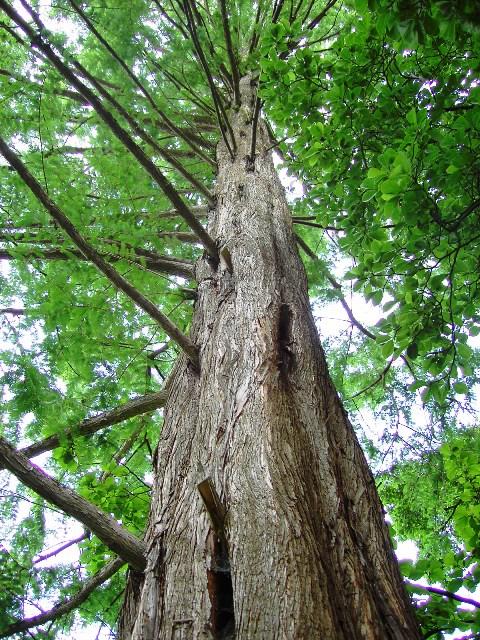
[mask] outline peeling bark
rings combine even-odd
[[[123,640],[235,638],[240,639],[410,640],[420,636],[401,581],[374,481],[352,427],[330,379],[309,305],[305,272],[298,255],[288,206],[268,149],[270,141],[263,121],[258,123],[255,165],[249,161],[254,100],[248,81],[242,80],[242,107],[231,121],[238,149],[233,162],[223,144],[218,149],[217,208],[209,214],[209,235],[216,240],[221,260],[217,271],[204,259],[197,264],[198,295],[191,335],[200,350],[201,370],[196,373],[182,355],[173,372],[157,460],[153,500],[147,536],[147,567],[143,581],[137,574],[129,582],[118,636]],[[225,513],[223,533],[208,514],[197,486],[210,477]]]

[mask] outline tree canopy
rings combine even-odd
[[[239,79],[248,74],[258,87],[256,117],[265,116],[280,167],[302,184],[302,195],[291,196],[292,219],[308,273],[312,304],[322,332],[329,310],[342,307],[346,323],[324,341],[332,375],[369,457],[397,540],[415,540],[419,550],[418,562],[403,565],[426,637],[480,637],[479,603],[459,589],[475,592],[480,578],[480,439],[476,426],[474,386],[477,382],[480,323],[480,23],[475,0],[389,0],[216,2],[139,0],[129,2],[62,0],[47,3],[0,0],[0,225],[2,437],[37,462],[51,475],[140,536],[148,515],[151,464],[162,423],[161,411],[172,363],[183,350],[195,365],[196,351],[187,334],[195,297],[194,262],[205,251],[213,261],[224,260],[205,231],[209,208],[214,207],[215,147],[220,138],[232,149],[229,115],[238,105]],[[113,629],[121,601],[125,569],[87,525],[70,535],[71,522],[35,492],[2,471],[0,573],[0,634],[25,634],[16,622],[51,608],[52,603],[74,599],[71,610],[43,621],[37,637],[56,638],[78,619]],[[79,550],[74,562],[48,551],[56,535]],[[370,322],[359,322],[356,313],[362,299],[368,303]],[[378,425],[376,436],[364,424],[374,419]],[[416,582],[422,577],[434,588],[430,592]]]

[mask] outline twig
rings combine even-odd
[[[348,400],[352,400],[357,397],[361,395],[373,387],[380,382],[384,380],[386,375],[390,369],[394,360],[393,356],[387,363],[385,367],[376,379],[374,380],[365,387],[348,398]]]
[[[79,543],[88,538],[89,533],[83,533],[83,534],[74,539],[68,541],[60,546],[49,552],[38,556],[33,560],[33,564],[38,564],[59,554],[66,549],[74,545]]]
[[[339,300],[352,324],[364,334],[371,339],[376,340],[376,336],[365,327],[355,318],[351,309],[347,303],[341,289],[341,286],[330,274],[326,273],[326,278],[334,288],[336,290],[340,292]],[[318,261],[317,257],[304,240],[300,236],[296,235],[295,237],[298,244],[313,261]]]
[[[413,588],[422,590],[433,594],[438,595],[452,599],[462,603],[471,605],[477,608],[480,608],[480,602],[473,599],[460,596],[450,591],[435,587],[430,586],[426,586],[416,583],[412,582],[406,578],[405,583]]]

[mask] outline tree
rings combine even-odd
[[[386,398],[379,381],[407,402],[423,387],[423,400],[443,426],[452,423],[454,393],[465,395],[474,381],[474,356],[465,329],[475,336],[479,324],[476,269],[478,238],[471,221],[478,215],[478,43],[474,12],[467,1],[460,15],[446,23],[449,3],[369,3],[263,3],[131,2],[125,7],[67,0],[50,8],[0,0],[4,91],[1,138],[2,242],[6,328],[17,344],[5,350],[5,437],[0,442],[0,463],[22,483],[2,505],[4,516],[21,522],[3,550],[5,637],[42,624],[47,638],[78,605],[86,621],[101,613],[109,624],[117,616],[119,598],[100,586],[111,577],[114,589],[126,584],[118,628],[119,638],[193,637],[418,638],[420,634],[402,583],[372,473],[329,376],[311,310],[299,247],[306,256],[312,293],[321,299],[326,283],[366,341],[355,356],[363,374],[337,384],[368,402]],[[47,501],[85,526],[80,542],[87,581],[66,568],[36,569],[48,536]],[[357,261],[345,276],[386,314],[377,328],[363,326],[356,319],[328,262],[341,254]],[[290,208],[272,162],[274,147],[304,184],[305,196]],[[25,593],[66,598],[49,612],[24,617]],[[28,459],[52,450],[47,472],[58,474],[60,483]],[[333,244],[310,248],[319,229],[339,235]],[[33,495],[34,505],[25,519],[18,506]],[[397,468],[401,484],[413,462],[409,460]],[[413,378],[407,390],[399,359]],[[147,517],[150,467],[153,471],[150,512]],[[467,534],[474,548],[473,509]],[[445,158],[434,151],[433,141],[446,147]],[[463,49],[453,44],[459,29],[464,37]],[[419,52],[401,51],[414,41]],[[418,203],[428,215],[418,222]],[[393,479],[384,496],[395,495]],[[152,412],[163,406],[163,419]]]

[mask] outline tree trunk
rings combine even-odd
[[[201,372],[195,371],[182,356],[174,371],[157,458],[156,478],[149,527],[147,532],[148,566],[144,576],[131,574],[120,624],[121,640],[236,638],[240,639],[416,639],[420,636],[401,581],[375,484],[353,430],[331,383],[309,305],[305,272],[298,255],[286,199],[268,151],[269,142],[264,125],[259,121],[255,167],[248,160],[252,127],[252,96],[249,81],[242,79],[242,108],[231,120],[238,148],[233,162],[222,143],[218,151],[217,208],[210,214],[208,231],[220,248],[222,260],[216,271],[205,257],[197,264],[198,294],[191,337],[200,348]],[[197,486],[209,476],[223,504],[211,514],[217,520],[215,531]],[[222,505],[226,513],[222,533]]]

